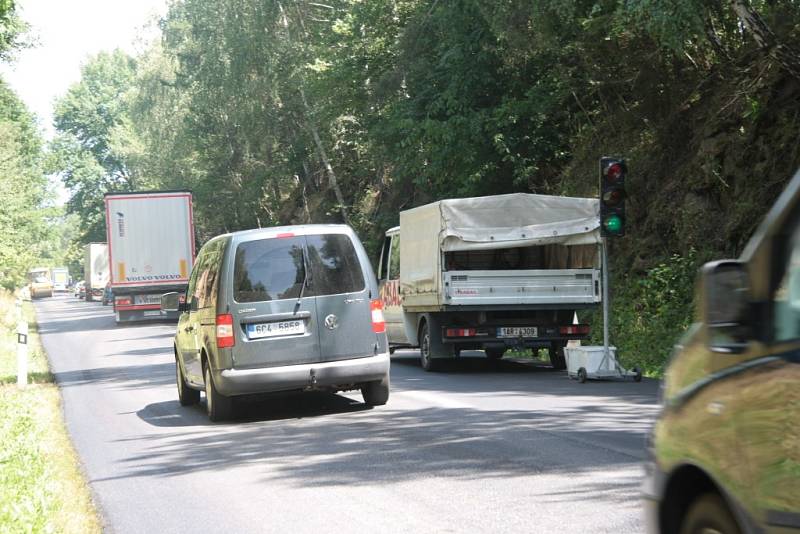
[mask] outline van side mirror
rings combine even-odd
[[[753,334],[753,323],[749,277],[744,264],[735,260],[724,260],[707,263],[701,270],[703,309],[703,320],[709,332],[709,344],[712,350],[720,352],[739,353],[743,351]]]
[[[167,312],[184,312],[190,310],[187,304],[181,301],[182,294],[175,292],[171,292],[162,295],[160,305],[161,310]]]

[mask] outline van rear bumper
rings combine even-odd
[[[307,389],[339,389],[340,387],[381,380],[388,377],[390,366],[389,352],[373,356],[339,361],[254,369],[223,369],[214,372],[214,384],[219,392],[227,396]]]

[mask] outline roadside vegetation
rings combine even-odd
[[[23,306],[23,313],[30,326],[29,345],[29,385],[21,390],[16,384],[16,327],[18,319],[14,295],[0,288],[0,444],[0,533],[101,533],[99,520],[63,422],[60,393],[49,371],[46,356],[40,344],[32,305],[27,301]]]

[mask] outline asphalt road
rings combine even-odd
[[[644,438],[656,412],[657,382],[589,382],[582,385],[547,367],[508,361],[492,364],[479,352],[469,353],[440,374],[421,371],[415,351],[397,351],[392,360],[392,392],[388,405],[368,410],[358,394],[282,394],[251,400],[243,407],[241,420],[223,424],[210,424],[201,405],[184,409],[177,403],[171,342],[174,325],[162,323],[116,327],[109,307],[61,296],[36,302],[42,338],[63,396],[66,421],[109,533],[243,532],[447,532],[618,533],[643,531],[638,489],[641,481]]]

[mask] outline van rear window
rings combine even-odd
[[[298,298],[300,293],[305,274],[303,256],[303,236],[280,239],[267,239],[242,243],[237,247],[234,271],[234,299],[238,302],[254,302]]]
[[[307,235],[308,257],[313,278],[311,292],[316,296],[358,292],[362,291],[366,287],[361,266],[354,247],[349,237],[343,234]]]
[[[305,278],[303,251],[304,241],[307,247],[307,260],[311,274],[310,286],[302,296],[321,296],[362,291],[365,287],[363,272],[353,244],[348,236],[341,234],[326,234],[277,239],[267,239],[242,243],[237,247],[234,270],[234,299],[238,302],[257,302],[298,298]]]

